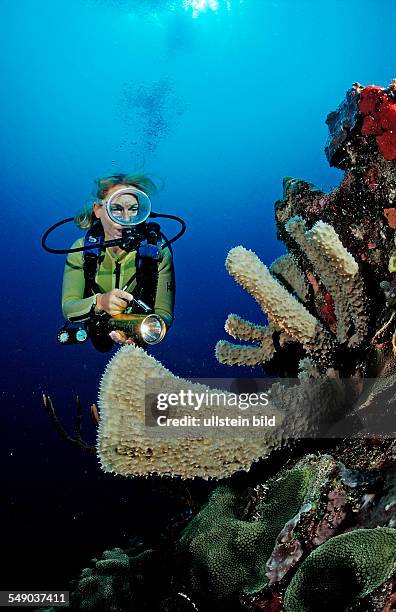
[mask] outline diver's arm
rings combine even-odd
[[[84,299],[85,280],[83,266],[82,252],[78,252],[69,254],[66,261],[63,278],[62,297],[62,309],[64,317],[71,321],[81,321],[89,319],[92,308],[96,302],[96,295]],[[80,239],[73,244],[73,248],[82,246],[82,240]]]
[[[163,255],[158,267],[158,283],[154,311],[163,318],[168,329],[172,324],[173,318],[175,291],[175,282],[173,261],[170,249],[166,248],[163,251]]]

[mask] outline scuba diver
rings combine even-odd
[[[146,345],[160,342],[173,322],[175,283],[172,250],[171,244],[185,232],[185,224],[183,220],[173,215],[155,213],[151,209],[150,195],[156,191],[155,185],[148,177],[129,174],[115,174],[97,180],[96,198],[79,212],[76,217],[60,221],[47,230],[42,239],[42,247],[50,253],[68,253],[63,276],[62,309],[66,322],[57,335],[58,341],[64,344],[76,344],[84,342],[89,336],[96,349],[103,352],[111,349],[114,343]],[[77,239],[70,249],[54,249],[47,246],[46,241],[49,234],[60,225],[74,220],[81,229],[87,230],[85,237]],[[158,223],[148,221],[149,217],[164,217],[178,221],[183,227],[170,241],[164,236]]]

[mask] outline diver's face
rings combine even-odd
[[[101,221],[105,235],[105,240],[109,240],[121,238],[122,234],[122,225],[112,220],[109,215],[106,209],[106,204],[110,197],[116,192],[121,189],[125,189],[126,185],[115,185],[107,192],[102,204],[94,203],[94,210],[95,216]],[[129,222],[132,218],[138,214],[139,207],[137,197],[129,193],[124,193],[112,199],[110,206],[110,211],[114,218],[119,219],[124,222]]]

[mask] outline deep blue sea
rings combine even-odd
[[[262,371],[218,365],[214,355],[215,341],[227,338],[223,325],[230,311],[263,325],[266,319],[257,305],[229,276],[223,264],[229,248],[240,244],[255,251],[267,265],[285,250],[276,239],[273,206],[282,195],[282,176],[302,177],[327,191],[341,182],[342,172],[329,167],[323,151],[327,136],[326,115],[336,108],[353,82],[387,86],[396,75],[395,0],[54,0],[1,0],[0,52],[2,93],[1,114],[2,285],[1,492],[0,515],[2,571],[0,589],[66,589],[70,579],[107,547],[126,546],[135,535],[154,540],[166,527],[173,509],[165,486],[102,474],[95,458],[59,439],[42,405],[42,392],[50,394],[62,423],[73,432],[76,394],[80,396],[86,415],[84,437],[92,443],[96,434],[87,410],[97,398],[98,383],[110,355],[98,353],[89,345],[64,347],[56,343],[56,331],[62,323],[60,301],[64,256],[46,254],[40,247],[41,235],[52,223],[72,215],[91,196],[95,178],[118,171],[146,173],[163,186],[153,201],[155,211],[179,215],[187,222],[187,232],[174,246],[177,289],[174,327],[163,342],[150,352],[168,368],[180,376],[253,376]],[[51,236],[50,245],[66,249],[81,233],[70,223]],[[178,227],[167,221],[162,228],[171,236]]]

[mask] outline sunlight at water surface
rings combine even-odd
[[[219,0],[183,0],[183,5],[186,10],[192,10],[192,14],[193,18],[198,17],[200,13],[208,11],[208,10],[217,11],[219,7]],[[227,9],[230,10],[231,0],[226,0],[225,4]]]

